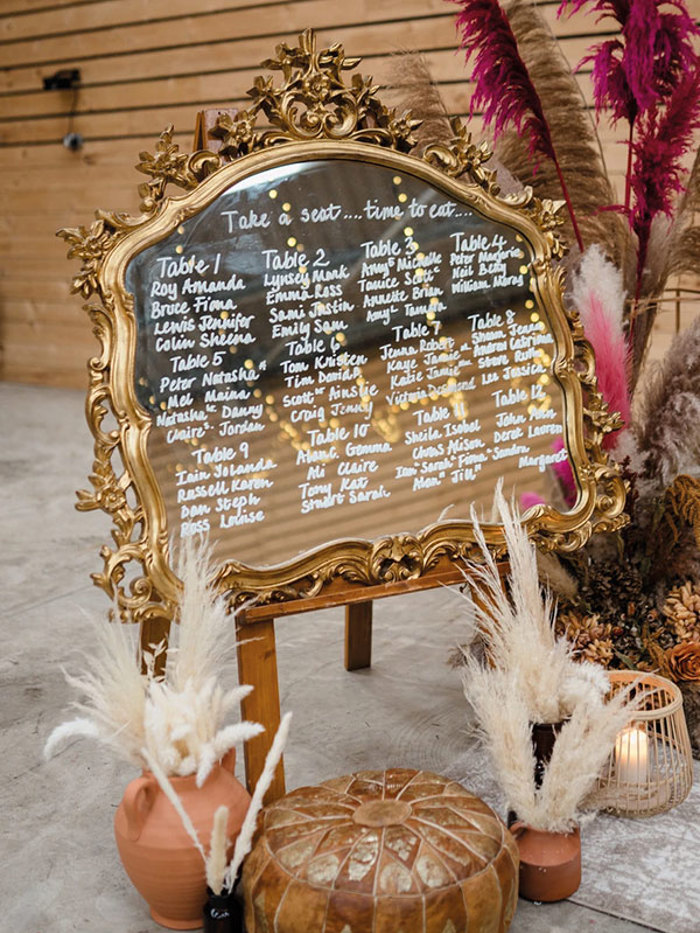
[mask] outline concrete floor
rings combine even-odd
[[[83,417],[83,393],[0,384],[0,488],[2,625],[0,735],[0,853],[0,933],[149,933],[162,929],[150,920],[145,905],[124,876],[112,837],[111,822],[126,783],[135,775],[132,767],[115,761],[103,748],[85,741],[71,743],[48,764],[41,757],[42,744],[52,727],[62,720],[71,698],[61,668],[80,669],[76,649],[90,650],[95,620],[107,610],[107,598],[89,582],[89,573],[100,569],[99,548],[110,539],[106,515],[76,513],[74,489],[85,486],[91,463],[91,440]],[[278,632],[283,707],[296,713],[286,764],[289,788],[366,767],[406,765],[452,774],[457,752],[469,755],[465,708],[457,678],[443,665],[446,651],[464,632],[463,608],[452,592],[440,590],[386,601],[377,608],[373,670],[349,674],[342,670],[342,611],[336,610],[285,621]],[[568,903],[538,906],[521,901],[511,929],[515,933],[624,933],[658,928],[612,917],[604,912]],[[494,793],[488,773],[474,775],[475,790],[487,798]]]

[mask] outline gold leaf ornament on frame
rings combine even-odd
[[[82,226],[75,228],[64,228],[58,233],[70,246],[67,253],[69,259],[78,258],[82,260],[81,270],[72,280],[71,293],[80,293],[85,300],[98,291],[98,275],[104,255],[108,251],[114,231],[107,225],[104,218],[98,217],[89,228]]]
[[[180,152],[178,144],[173,141],[174,126],[170,123],[161,134],[156,144],[154,154],[142,150],[136,169],[144,174],[149,175],[151,180],[137,188],[142,198],[141,208],[146,214],[154,212],[165,196],[167,185],[172,183],[185,190],[191,190],[211,172],[220,166],[221,162],[220,156],[207,150],[193,154]]]
[[[312,30],[306,30],[299,38],[299,46],[293,47],[285,43],[277,45],[277,58],[265,60],[262,66],[283,72],[284,85],[276,87],[272,77],[258,76],[248,94],[253,100],[253,107],[236,115],[220,114],[211,135],[222,140],[221,154],[234,158],[287,141],[308,141],[316,139],[341,140],[355,140],[394,148],[398,151],[408,152],[414,143],[413,131],[422,122],[383,106],[376,95],[378,88],[372,81],[357,74],[353,75],[350,85],[345,82],[342,72],[354,68],[361,59],[345,57],[343,47],[338,43],[320,51],[316,49],[316,37]],[[255,131],[255,126],[260,111],[276,129]]]

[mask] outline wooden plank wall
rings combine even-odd
[[[3,205],[0,214],[0,378],[60,386],[84,386],[86,362],[96,347],[79,299],[68,296],[68,281],[77,264],[65,261],[65,245],[53,235],[59,227],[90,224],[95,207],[138,212],[136,187],[143,177],[133,170],[140,149],[152,149],[157,134],[170,122],[175,124],[177,142],[189,149],[196,112],[201,108],[241,104],[262,59],[272,54],[278,41],[295,42],[300,30],[313,25],[323,45],[341,40],[348,55],[362,55],[362,71],[386,81],[388,55],[403,47],[424,50],[451,112],[465,115],[470,94],[462,56],[455,53],[454,6],[439,0],[196,0],[0,0],[0,172]],[[592,41],[593,19],[582,15],[558,22],[555,14],[557,1],[541,4],[572,64],[579,60]],[[43,90],[42,79],[71,66],[81,69],[82,81],[78,91]],[[625,152],[610,138],[603,139],[611,172],[620,175]],[[81,151],[69,152],[60,141],[69,130],[80,133],[86,141]],[[580,79],[586,99],[590,101],[590,78],[584,72]]]

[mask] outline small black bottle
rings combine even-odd
[[[203,925],[204,933],[245,933],[243,918],[243,906],[238,898],[233,893],[223,889],[220,894],[215,894],[211,889],[207,888],[208,899],[203,909]]]

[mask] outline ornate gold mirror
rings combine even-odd
[[[500,198],[485,148],[475,147],[458,121],[452,146],[429,146],[420,157],[409,154],[415,122],[382,106],[369,82],[356,75],[346,84],[342,71],[355,66],[339,46],[317,52],[310,32],[265,65],[283,71],[283,84],[257,78],[250,111],[220,118],[213,135],[221,142],[219,152],[180,153],[167,130],[138,167],[148,175],[140,217],[99,212],[92,228],[60,231],[84,263],[73,288],[99,303],[87,305],[103,349],[90,366],[89,418],[97,441],[92,493],[82,492],[80,508],[102,508],[114,517],[116,548],[104,548],[105,570],[98,580],[132,619],[170,618],[178,584],[171,565],[171,542],[181,537],[208,531],[221,564],[220,582],[235,598],[263,603],[317,596],[335,581],[365,586],[419,578],[467,554],[472,543],[469,507],[488,508],[499,476],[513,495],[536,494],[544,500],[523,513],[529,530],[547,548],[574,549],[594,531],[623,523],[624,485],[600,448],[603,434],[617,426],[596,390],[592,356],[574,312],[563,308],[556,206],[531,197]],[[568,459],[579,491],[570,509],[550,500],[547,472]],[[186,189],[180,196],[165,196],[169,182]],[[494,547],[502,540],[494,524],[487,529]],[[260,112],[273,128],[255,129]]]

